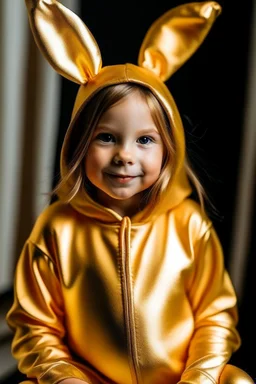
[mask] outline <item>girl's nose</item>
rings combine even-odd
[[[132,151],[121,149],[114,155],[113,160],[113,162],[117,165],[133,164],[134,162],[133,156],[131,152]]]

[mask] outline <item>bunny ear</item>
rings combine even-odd
[[[86,84],[89,78],[91,78],[99,72],[102,65],[101,54],[98,46],[94,38],[89,30],[80,18],[57,1],[53,0],[25,0],[28,12],[31,29],[38,47],[47,60],[58,73],[70,80],[79,84]]]
[[[188,60],[202,43],[209,31],[216,18],[221,13],[221,6],[217,3],[213,1],[189,3],[174,8],[164,14],[151,25],[144,39],[140,49],[138,61],[139,66],[146,68],[152,71],[165,81],[180,67]]]

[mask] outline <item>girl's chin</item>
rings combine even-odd
[[[135,203],[139,202],[142,196],[142,192],[132,193],[128,191],[117,191],[119,192],[109,191],[104,192],[98,190],[97,197],[98,201],[105,204],[109,202],[114,202],[122,204]]]

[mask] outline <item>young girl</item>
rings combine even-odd
[[[81,84],[61,153],[61,179],[54,192],[60,198],[41,213],[24,247],[16,269],[14,302],[7,316],[8,323],[14,332],[12,351],[18,362],[19,368],[29,379],[23,383],[55,384],[104,383],[131,384],[253,383],[252,379],[242,370],[227,363],[240,344],[240,339],[236,329],[237,319],[236,296],[224,264],[221,245],[211,222],[204,211],[204,199],[202,187],[186,160],[183,125],[173,99],[163,81],[188,59],[202,42],[220,10],[220,6],[213,2],[186,4],[169,11],[154,23],[143,41],[137,65],[129,64],[101,67],[101,56],[95,40],[79,18],[56,1],[27,1],[31,26],[37,43],[51,64],[63,75]],[[196,189],[201,205],[191,199],[192,189]]]

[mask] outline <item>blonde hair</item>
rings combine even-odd
[[[104,88],[97,92],[87,103],[74,123],[70,137],[67,143],[65,156],[68,169],[65,175],[63,175],[51,194],[58,195],[59,190],[64,186],[71,177],[75,178],[75,182],[68,192],[65,200],[69,202],[73,199],[81,188],[85,188],[89,194],[93,187],[87,178],[85,172],[84,160],[95,129],[102,115],[112,106],[131,93],[138,92],[144,97],[150,109],[154,121],[164,142],[165,150],[161,173],[156,183],[145,192],[144,197],[144,205],[149,201],[153,204],[158,200],[168,184],[175,167],[176,151],[175,145],[170,124],[165,112],[156,97],[150,90],[145,87],[135,83],[122,83],[124,84],[112,85]],[[203,187],[199,179],[186,158],[185,163],[185,169],[193,189],[195,190],[200,204],[203,211],[205,210],[204,200],[209,200]]]

